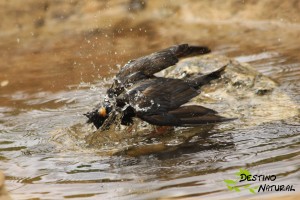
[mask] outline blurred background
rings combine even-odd
[[[257,52],[274,51],[282,53],[288,53],[292,56],[298,56],[299,47],[296,41],[299,36],[300,4],[298,0],[285,1],[275,0],[250,1],[238,0],[233,0],[222,2],[216,0],[208,1],[203,1],[188,0],[184,2],[180,1],[166,1],[154,0],[150,1],[134,0],[118,0],[114,1],[96,0],[82,1],[72,0],[60,1],[62,0],[43,1],[29,0],[25,3],[18,0],[1,0],[0,5],[0,14],[2,18],[0,22],[0,48],[1,70],[0,79],[5,86],[0,89],[6,93],[10,93],[19,89],[31,91],[46,90],[56,91],[64,89],[70,84],[78,84],[82,81],[88,82],[96,79],[100,76],[108,76],[110,67],[115,70],[115,65],[119,64],[123,65],[128,59],[134,58],[164,47],[179,43],[186,43],[209,45],[213,50],[222,48],[232,53],[236,51],[241,55],[246,54],[239,49],[247,50],[247,54]]]
[[[114,74],[129,60],[175,44],[184,43],[209,46],[215,54],[225,55],[243,62],[248,62],[257,70],[277,82],[280,88],[299,106],[300,98],[300,60],[299,56],[300,18],[300,0],[283,1],[279,0],[187,0],[183,1],[169,0],[91,0],[87,1],[75,0],[26,0],[0,0],[0,168],[6,175],[8,189],[15,199],[56,199],[67,198],[82,199],[117,198],[121,199],[182,198],[210,198],[223,199],[235,197],[253,197],[245,193],[231,194],[224,185],[221,177],[232,174],[243,165],[263,171],[267,171],[272,168],[276,174],[280,174],[283,182],[292,184],[299,183],[299,144],[300,123],[299,116],[289,120],[261,126],[246,130],[248,137],[245,143],[245,130],[235,130],[233,139],[228,139],[235,145],[223,149],[215,146],[204,150],[185,151],[176,157],[144,157],[132,158],[98,155],[102,150],[96,151],[78,147],[81,140],[76,137],[66,140],[65,134],[76,135],[77,130],[74,125],[85,123],[82,114],[98,102]],[[206,144],[209,140],[203,139],[201,145]],[[258,135],[267,137],[254,139]]]

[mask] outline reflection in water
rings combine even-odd
[[[84,123],[86,119],[82,115],[97,103],[111,81],[109,77],[117,71],[115,65],[167,46],[159,39],[160,33],[155,33],[152,22],[139,24],[132,31],[127,27],[118,34],[118,26],[114,27],[115,37],[110,41],[99,43],[99,40],[106,41],[105,34],[113,34],[107,30],[103,36],[100,30],[86,34],[84,42],[81,37],[74,37],[72,41],[66,44],[66,49],[74,49],[66,52],[63,58],[55,57],[54,50],[62,56],[65,49],[54,43],[52,49],[49,44],[37,53],[34,49],[21,48],[16,53],[16,60],[12,60],[13,68],[4,68],[4,72],[12,77],[22,74],[20,78],[10,80],[6,86],[1,87],[0,118],[0,151],[1,169],[6,173],[8,188],[16,199],[43,198],[55,199],[68,198],[106,199],[110,198],[127,199],[152,199],[162,197],[179,197],[232,198],[233,193],[229,192],[223,183],[223,179],[230,178],[241,167],[245,167],[251,171],[278,175],[277,182],[295,184],[299,182],[300,116],[263,123],[254,122],[251,126],[243,126],[241,121],[197,128],[179,129],[171,129],[160,135],[151,134],[151,130],[146,130],[136,133],[126,129],[118,133],[97,133],[90,135],[96,130]],[[269,76],[279,83],[279,89],[285,92],[299,107],[300,99],[300,72],[299,47],[284,45],[278,44],[262,37],[255,37],[254,46],[248,37],[225,38],[219,30],[226,25],[214,26],[205,25],[209,31],[203,36],[216,35],[217,39],[206,37],[200,41],[194,24],[182,24],[180,28],[189,31],[179,32],[177,36],[167,40],[171,43],[180,42],[185,39],[195,44],[204,43],[215,48],[214,53],[234,56],[237,60],[251,63],[257,70]],[[230,30],[226,29],[225,34],[239,30],[241,26],[232,24]],[[246,192],[235,193],[236,197],[249,195]],[[265,41],[269,49],[261,50]],[[38,64],[45,63],[45,68],[41,69]],[[254,23],[251,27],[262,28]],[[243,40],[243,46],[236,45]],[[169,32],[176,32],[173,27]],[[84,50],[92,48],[89,52]],[[138,27],[142,28],[142,34]]]

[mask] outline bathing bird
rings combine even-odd
[[[182,79],[159,77],[155,76],[155,73],[174,65],[181,59],[194,56],[210,53],[210,48],[203,46],[194,46],[186,44],[179,44],[130,61],[124,65],[116,75],[102,102],[96,105],[93,110],[85,114],[88,123],[93,123],[96,128],[104,130],[109,128],[111,124],[116,123],[117,118],[124,125],[132,125],[134,116],[153,125],[162,126],[184,126],[182,127],[197,126],[203,124],[223,122],[231,119],[229,119],[218,115],[216,111],[199,105],[184,105],[201,92],[201,87],[208,84],[213,80],[220,78],[224,71],[226,66],[207,74],[196,74]]]

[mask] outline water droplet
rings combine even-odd
[[[91,85],[90,88],[91,91],[97,91],[97,89],[95,85]]]
[[[9,81],[7,80],[3,80],[5,81],[1,81],[0,85],[2,86],[0,87],[4,87],[8,85],[9,83]]]

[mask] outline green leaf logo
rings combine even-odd
[[[252,174],[248,171],[249,170],[243,169],[242,168],[238,171],[240,172],[235,173],[236,177],[237,175],[239,179],[242,173],[243,174],[244,174],[248,176]]]
[[[249,191],[254,194],[256,193],[254,189],[250,188]]]
[[[251,185],[249,184],[242,186],[237,186],[237,184],[239,181],[241,177],[241,174],[245,174],[247,176],[251,175],[251,174],[248,170],[240,168],[238,172],[235,173],[235,174],[237,178],[236,180],[232,180],[228,179],[224,180],[224,182],[229,190],[232,191],[240,192],[242,187],[243,188],[249,190],[249,192],[253,193],[254,195],[259,187],[260,186],[251,187]]]
[[[223,181],[227,184],[236,184],[237,182],[233,180],[225,180]]]
[[[238,181],[236,180],[232,180],[228,179],[223,181],[226,183],[227,188],[231,191],[241,192],[240,191],[240,190],[236,185]]]

